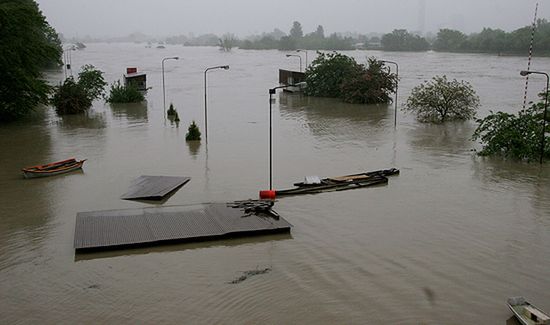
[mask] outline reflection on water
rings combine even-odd
[[[136,255],[142,255],[158,253],[162,253],[179,252],[187,250],[203,249],[220,246],[227,247],[231,247],[241,245],[247,245],[292,239],[292,235],[289,233],[283,233],[279,234],[267,235],[249,237],[210,241],[193,243],[171,244],[152,247],[140,248],[132,248],[124,250],[119,250],[96,252],[75,253],[75,261],[83,261],[97,259]]]
[[[441,125],[437,125],[426,123],[422,123],[412,128],[408,128],[404,129],[410,147],[415,158],[435,168],[437,168],[443,165],[454,164],[458,161],[469,160],[475,154],[473,150],[475,143],[470,139],[476,126],[471,123],[467,122],[449,122]]]
[[[394,112],[390,105],[366,105],[345,103],[338,99],[326,98],[310,97],[298,94],[280,93],[280,105],[281,115],[283,118],[303,120],[310,129],[313,134],[329,134],[347,133],[354,128],[361,130],[366,127],[371,127],[379,129],[383,129]]]
[[[107,124],[106,118],[104,113],[100,113],[93,111],[87,111],[84,113],[79,114],[63,115],[59,115],[57,121],[56,119],[56,124],[60,126],[61,129],[70,130],[81,129],[102,129],[106,128]]]
[[[148,203],[120,200],[129,183],[139,175],[186,175],[193,180],[169,199],[172,205],[231,201],[256,197],[269,183],[269,124],[267,90],[277,83],[277,70],[293,66],[280,51],[234,51],[222,54],[215,48],[196,48],[168,45],[162,52],[135,44],[92,44],[73,59],[75,67],[89,62],[104,71],[108,83],[118,79],[129,58],[147,74],[153,88],[147,93],[147,103],[110,106],[98,100],[88,114],[59,117],[49,108],[42,117],[0,127],[0,287],[1,323],[178,323],[185,314],[185,323],[352,324],[493,324],[511,318],[504,302],[508,296],[524,295],[545,311],[550,310],[550,199],[550,166],[478,157],[470,150],[477,146],[470,139],[475,123],[418,124],[411,115],[399,115],[397,128],[393,128],[394,106],[351,105],[335,100],[279,93],[273,107],[273,179],[275,188],[285,188],[307,175],[331,176],[392,167],[402,170],[387,186],[278,199],[275,210],[293,224],[291,241],[271,237],[171,246],[74,256],[73,241],[76,212],[145,207]],[[368,54],[400,63],[400,103],[404,103],[413,86],[439,73],[469,81],[476,88],[483,104],[479,116],[485,116],[491,108],[516,112],[523,99],[523,78],[513,78],[524,64],[524,58],[440,53],[369,52]],[[178,128],[164,119],[160,61],[166,56],[185,56],[185,64],[171,66],[166,70],[167,100],[187,109],[180,116],[183,127],[194,121],[203,126],[203,67],[222,62],[232,69],[209,78],[210,125],[208,146],[184,141],[186,127]],[[19,168],[73,157],[87,158],[83,173],[24,181]],[[227,284],[246,271],[270,268],[270,272],[235,285]],[[349,54],[363,61],[367,52],[351,50]],[[550,65],[550,58],[535,58],[537,66]],[[57,73],[47,77],[54,81],[63,76]]]
[[[110,103],[109,105],[114,117],[120,119],[127,119],[131,123],[143,123],[147,122],[148,118],[147,105],[147,101],[136,103]]]
[[[201,146],[201,141],[186,141],[187,146],[189,150],[190,155],[194,158],[196,159],[197,156],[199,152],[199,150]]]

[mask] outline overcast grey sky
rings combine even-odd
[[[323,25],[326,34],[349,31],[362,33],[377,32],[388,32],[397,28],[404,28],[410,31],[421,30],[420,3],[425,2],[425,31],[436,31],[440,28],[456,28],[468,33],[479,31],[484,27],[501,28],[508,31],[530,24],[533,18],[535,4],[539,1],[539,18],[550,18],[550,1],[532,0],[340,0],[330,1],[280,0],[274,1],[254,0],[42,0],[37,0],[38,4],[52,26],[68,37],[89,35],[94,37],[126,35],[133,32],[141,32],[149,35],[160,36],[193,33],[197,34],[208,33],[222,34],[228,32],[243,36],[271,31],[276,27],[288,33],[293,21],[298,20],[302,25],[305,33],[314,31],[317,25]]]

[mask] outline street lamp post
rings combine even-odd
[[[397,107],[398,95],[398,91],[399,71],[399,67],[397,63],[393,61],[383,60],[381,60],[382,63],[386,63],[393,64],[396,66],[396,79],[397,77],[395,94],[394,107],[395,105],[394,112],[394,128],[396,128],[397,120]]]
[[[171,59],[175,60],[179,60],[179,57],[177,56],[173,56],[175,57],[171,57],[163,58],[162,61],[162,79],[163,97],[163,102],[164,118],[166,118],[166,114],[165,99],[165,86],[164,67],[164,62],[167,60],[171,60]]]
[[[296,52],[304,52],[305,54],[305,68],[307,71],[308,63],[308,51],[304,49],[297,49]]]
[[[299,58],[300,66],[300,72],[302,72],[302,59],[300,55],[292,54],[287,54],[286,57],[297,57]]]
[[[211,70],[218,69],[222,69],[227,70],[229,69],[229,65],[222,65],[224,66],[219,66],[211,67],[207,68],[204,72],[204,102],[205,112],[204,116],[205,126],[205,133],[206,143],[208,143],[208,138],[207,117],[207,72]]]
[[[544,72],[534,71],[525,71],[525,70],[520,72],[521,77],[522,76],[526,76],[530,74],[538,74],[545,75],[547,83],[546,82],[545,102],[544,104],[543,123],[541,135],[540,159],[540,164],[544,163],[543,162],[543,158],[545,145],[545,134],[546,124],[548,105],[548,94],[549,90],[550,78],[548,74]]]
[[[71,73],[72,76],[72,58],[71,51],[75,51],[76,49],[74,45],[70,46],[63,49],[64,63],[63,67],[64,69],[64,75],[66,79],[68,75],[70,69]]]
[[[272,183],[273,169],[273,151],[272,146],[273,148],[272,133],[273,135],[272,128],[272,95],[274,95],[275,94],[277,89],[286,88],[288,87],[299,86],[302,84],[300,83],[296,84],[286,85],[279,86],[269,89],[269,188],[271,192],[273,189]]]

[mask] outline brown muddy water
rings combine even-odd
[[[145,104],[109,105],[98,100],[87,116],[58,117],[51,109],[34,119],[0,127],[1,158],[0,163],[0,323],[128,323],[243,324],[504,324],[512,322],[505,303],[508,296],[523,295],[540,308],[550,312],[550,166],[475,157],[471,149],[479,147],[469,139],[476,125],[472,122],[425,126],[399,111],[397,129],[393,128],[394,106],[347,105],[335,100],[277,94],[274,106],[274,188],[286,188],[306,175],[332,176],[392,167],[400,168],[402,174],[391,178],[388,186],[279,199],[275,209],[294,225],[290,235],[167,246],[76,256],[72,247],[76,212],[94,210],[147,207],[146,203],[119,200],[132,180],[140,175],[178,175],[193,178],[163,205],[174,205],[256,198],[259,190],[268,188],[268,89],[277,85],[279,68],[298,69],[298,62],[279,51],[241,51],[222,53],[218,49],[171,46],[161,50],[138,44],[94,44],[71,55],[74,68],[89,63],[103,70],[109,83],[121,77],[126,67],[135,66],[148,74],[150,90]],[[480,117],[492,110],[514,111],[521,107],[524,83],[518,72],[526,67],[526,58],[442,53],[403,53],[353,51],[348,53],[364,63],[367,55],[400,62],[399,103],[403,103],[414,86],[438,73],[471,82],[481,97]],[[45,179],[24,180],[19,168],[73,156],[88,159],[83,171]],[[232,69],[208,72],[209,144],[188,145],[183,138],[192,119],[203,129],[203,72],[206,67],[229,64]],[[182,60],[165,62],[167,103],[173,102],[182,120],[178,126],[163,119],[161,76],[161,59],[178,54]],[[544,79],[530,78],[530,99],[544,87]],[[550,66],[549,58],[535,58],[532,69],[547,71]],[[52,83],[63,79],[62,71],[47,74]]]

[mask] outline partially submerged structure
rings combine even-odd
[[[131,247],[184,242],[193,242],[247,236],[289,232],[292,225],[271,209],[273,201],[250,200],[228,203],[219,203],[168,207],[81,212],[77,214],[74,241],[74,249],[80,252]]]
[[[297,92],[301,91],[305,84],[305,73],[303,72],[294,71],[279,69],[279,84],[282,86],[289,86],[283,90],[289,92]],[[294,85],[299,85],[300,86],[291,86]]]
[[[147,78],[146,73],[140,72],[138,72],[137,68],[133,67],[130,67],[126,69],[126,74],[124,74],[124,85],[127,86],[131,85],[135,86],[138,90],[143,91],[147,91],[147,85],[146,80]]]
[[[127,192],[121,196],[121,199],[132,200],[163,200],[168,195],[173,193],[184,185],[190,181],[191,177],[161,176],[153,176],[143,175],[132,181],[132,182]]]

